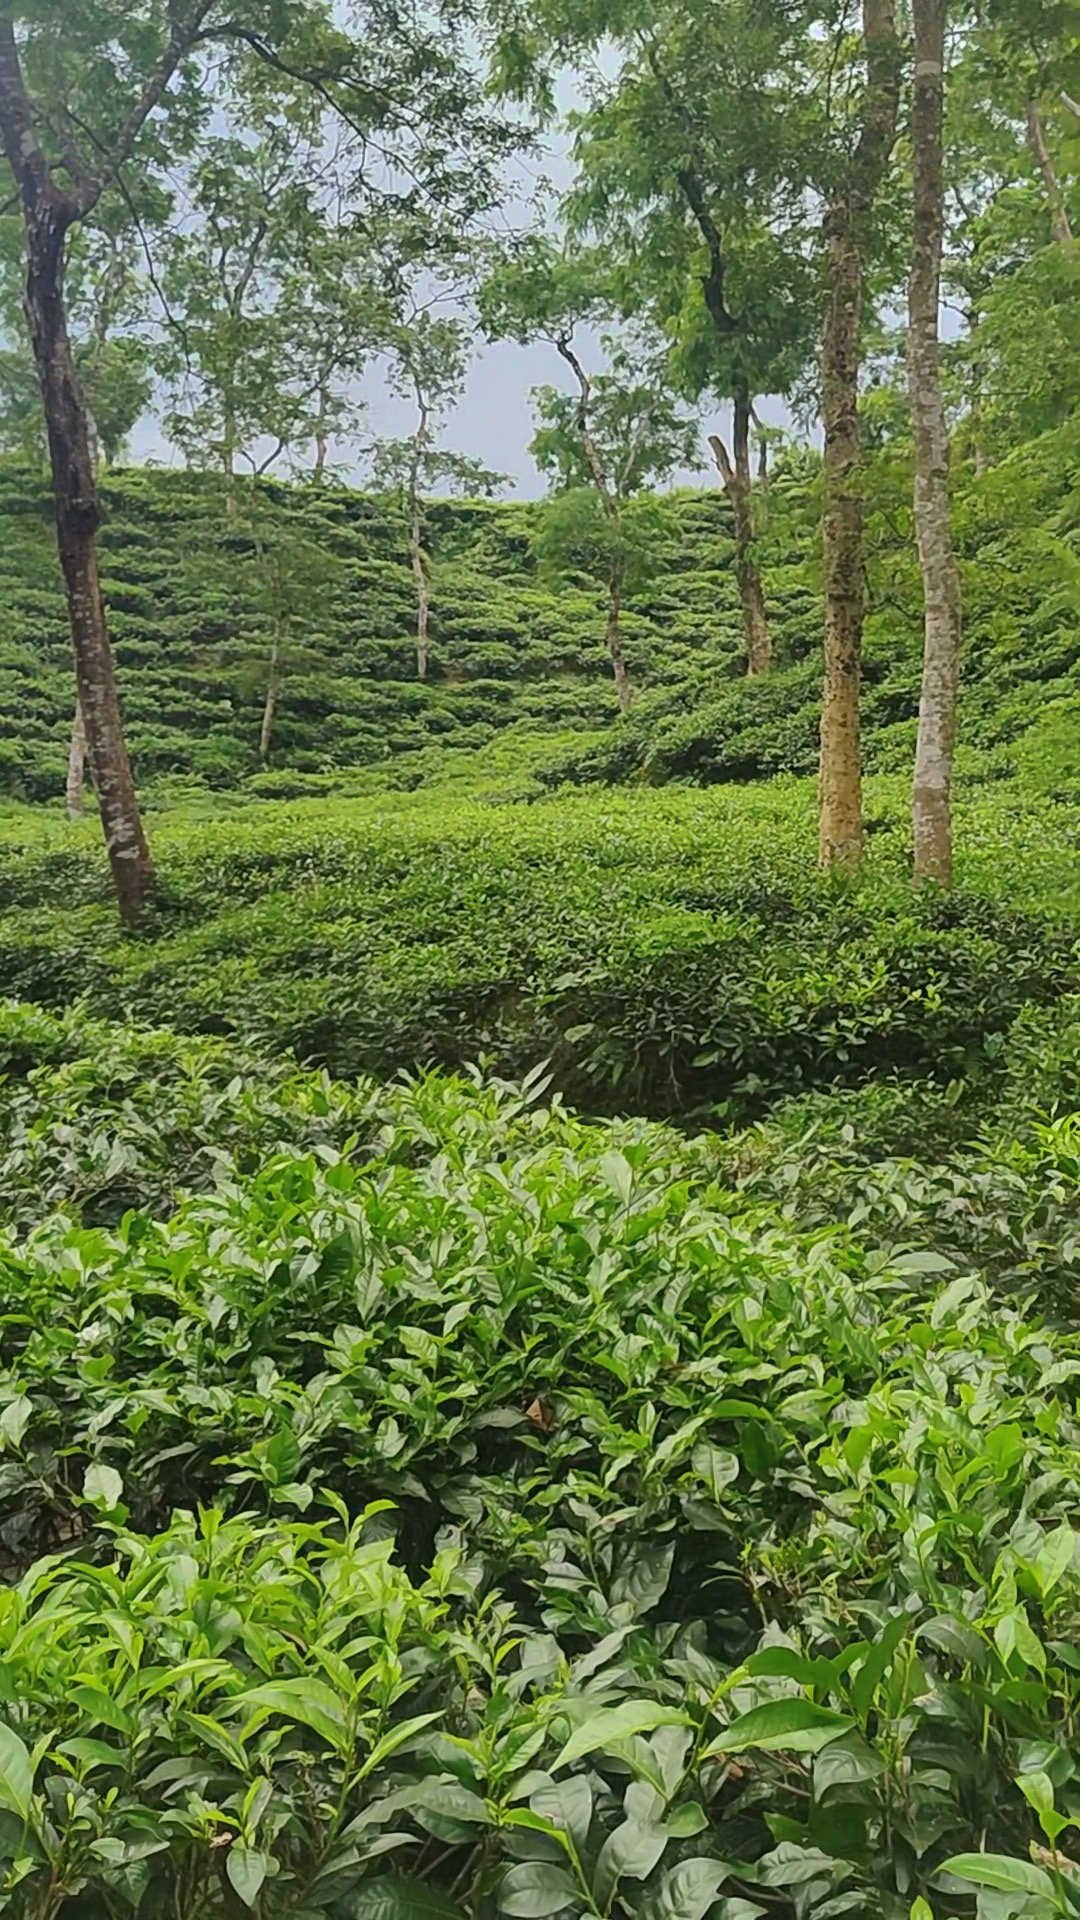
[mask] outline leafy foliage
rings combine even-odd
[[[588,1109],[753,1116],[780,1096],[893,1071],[949,1079],[993,1065],[992,1046],[1026,1005],[1051,1003],[1076,985],[1071,922],[1060,916],[1077,884],[1068,813],[994,789],[971,812],[964,888],[951,899],[911,895],[906,866],[903,788],[883,786],[870,872],[859,889],[823,888],[811,864],[815,796],[809,785],[740,792],[572,797],[496,811],[482,800],[448,806],[436,787],[407,810],[384,801],[237,811],[231,818],[161,824],[156,838],[164,892],[154,937],[133,944],[117,934],[81,832],[58,823],[33,846],[19,821],[0,866],[12,909],[0,922],[0,963],[11,990],[57,1007],[84,993],[109,1016],[164,1004],[179,1027],[228,1034],[350,1074],[438,1062],[456,1069],[486,1053],[504,1073],[520,1075],[549,1058],[561,1089]]]
[[[5,1056],[36,1107],[38,1142],[75,1150],[49,1197],[63,1208],[19,1234],[20,1140],[2,1146],[10,1219],[1,1250],[0,1530],[13,1581],[0,1595],[0,1843],[9,1912],[79,1914],[89,1899],[117,1912],[416,1915],[746,1916],[756,1912],[962,1913],[971,1881],[1005,1890],[1000,1912],[1070,1911],[1070,1869],[1054,1865],[1078,1805],[1070,1738],[1080,1567],[1069,1514],[1077,1499],[1076,1337],[990,1294],[965,1261],[915,1243],[883,1253],[845,1232],[785,1223],[712,1179],[713,1148],[634,1122],[592,1128],[568,1116],[544,1088],[429,1077],[398,1088],[344,1090],[313,1074],[268,1076],[218,1047],[11,1008],[4,1015]],[[88,1080],[121,1139],[147,1128],[128,1171],[135,1208],[112,1227],[79,1223]],[[183,1133],[215,1171],[209,1188],[185,1198],[162,1188],[153,1127],[184,1080],[192,1089]],[[284,1151],[263,1158],[273,1109]]]

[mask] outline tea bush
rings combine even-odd
[[[210,793],[350,787],[356,772],[407,769],[414,760],[481,747],[505,733],[564,736],[557,777],[594,781],[743,781],[812,771],[816,758],[820,633],[820,501],[813,456],[782,457],[770,485],[769,522],[759,541],[777,670],[758,683],[745,680],[729,506],[720,491],[666,493],[655,502],[658,539],[648,577],[628,592],[624,640],[638,699],[630,721],[619,722],[604,642],[603,607],[595,583],[584,578],[555,589],[539,575],[535,551],[539,509],[531,504],[433,500],[426,509],[434,591],[430,678],[414,678],[412,584],[400,520],[387,500],[342,488],[261,483],[261,508],[300,567],[270,774],[258,767],[257,746],[269,663],[270,623],[249,540],[224,514],[219,483],[210,475],[134,469],[106,476],[103,571],[137,774],[144,790],[185,781]],[[982,481],[958,460],[953,484],[965,603],[964,737],[990,764],[1031,773],[1056,793],[1072,790],[1070,717],[1078,659],[1076,587],[1061,550],[1075,530],[1071,431],[1048,435],[1021,475],[1010,460]],[[43,478],[4,458],[0,471],[0,791],[38,802],[61,797],[72,704],[69,647]],[[863,719],[870,766],[884,772],[910,763],[921,659],[921,605],[910,540],[895,507],[911,486],[891,448],[868,454],[867,558],[870,594]],[[316,564],[319,594],[301,590]]]
[[[930,1213],[882,1247],[874,1233],[787,1219],[717,1174],[717,1147],[636,1120],[589,1126],[564,1111],[548,1087],[431,1075],[397,1087],[342,1089],[315,1072],[266,1071],[223,1046],[9,1007],[0,1034],[16,1119],[0,1144],[0,1533],[10,1581],[0,1592],[0,1852],[5,1910],[23,1917],[291,1915],[302,1920],[478,1920],[563,1914],[606,1920],[714,1920],[970,1913],[975,1885],[987,1920],[1075,1911],[1066,1824],[1080,1815],[1076,1749],[1080,1335],[1012,1299],[923,1235]],[[98,1133],[131,1144],[126,1215],[95,1227]],[[1076,1187],[1070,1140],[1030,1118],[1042,1175]],[[200,1191],[178,1194],[164,1175],[179,1142]],[[32,1112],[40,1162],[23,1158]]]
[[[0,919],[0,972],[10,992],[59,1007],[82,995],[96,1012],[145,1020],[165,1006],[176,1027],[234,1037],[266,1054],[285,1048],[340,1075],[436,1062],[454,1070],[482,1056],[514,1076],[549,1058],[560,1089],[586,1110],[753,1117],[784,1095],[893,1073],[939,1080],[993,1074],[997,1043],[1025,1007],[1051,1004],[1074,987],[1078,852],[1075,813],[1001,789],[975,796],[964,819],[964,887],[950,898],[911,895],[902,786],[884,780],[871,788],[871,863],[859,886],[826,886],[814,868],[814,792],[810,782],[696,794],[579,794],[509,807],[428,794],[162,819],[155,838],[164,896],[146,936],[134,943],[119,936],[96,843],[56,822],[32,837],[0,836],[0,884],[12,906]]]

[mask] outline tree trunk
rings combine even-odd
[[[822,346],[822,396],[825,504],[823,527],[825,590],[824,684],[821,723],[819,857],[825,869],[852,872],[860,866],[863,848],[859,703],[864,605],[863,564],[863,506],[858,415],[865,227],[895,142],[900,86],[900,53],[893,0],[863,0],[863,31],[867,69],[863,122],[845,191],[832,200],[825,219],[827,298]]]
[[[557,350],[571,368],[578,383],[577,428],[587,466],[617,548],[621,544],[622,532],[621,505],[617,489],[612,486],[592,430],[590,414],[591,383],[567,335],[561,335],[556,342]],[[633,694],[621,642],[621,620],[624,562],[615,560],[610,574],[607,625],[607,646],[612,665],[620,711],[624,715],[630,710]]]
[[[621,623],[623,581],[621,571],[615,570],[610,577],[606,636],[609,655],[611,660],[620,712],[624,717],[630,710],[633,694],[622,646]]]
[[[418,678],[423,680],[427,678],[428,664],[430,615],[430,584],[423,544],[423,518],[419,498],[414,494],[411,505],[409,550],[417,601],[416,653]]]
[[[750,428],[752,405],[747,390],[743,388],[736,393],[734,405],[733,461],[719,436],[710,435],[710,444],[732,506],[736,539],[735,569],[740,598],[748,675],[752,677],[768,672],[772,659],[771,639],[760,572],[753,554],[755,534],[750,449]]]
[[[1027,134],[1029,148],[1042,177],[1050,207],[1052,227],[1055,240],[1064,247],[1072,247],[1074,239],[1063,191],[1046,138],[1038,101],[1032,98],[1027,105]]]
[[[76,702],[69,747],[66,783],[66,810],[69,819],[75,820],[83,817],[85,812],[85,774],[87,753],[85,728],[80,704]]]
[[[273,731],[282,683],[282,666],[284,651],[288,638],[290,622],[288,615],[281,615],[276,624],[273,645],[271,650],[269,675],[260,732],[259,749],[260,763],[264,768],[268,766],[272,747]]]
[[[124,737],[99,574],[96,541],[100,513],[86,410],[72,355],[62,294],[66,221],[59,209],[40,198],[33,209],[27,199],[27,268],[26,311],[43,398],[51,465],[59,555],[66,586],[73,643],[79,706],[85,727],[87,750],[121,917],[128,926],[138,922],[154,882],[154,872],[141,821]]]
[[[327,428],[329,397],[325,383],[320,383],[318,411],[315,424],[315,458],[313,477],[316,483],[321,485],[324,480],[329,451],[329,442]]]
[[[952,885],[951,784],[956,725],[962,619],[960,578],[952,541],[949,514],[949,443],[940,373],[939,324],[941,266],[944,231],[943,132],[945,28],[948,0],[913,0],[915,69],[912,117],[914,180],[914,241],[909,286],[908,374],[915,443],[915,520],[923,584],[925,616],[924,657],[913,792],[914,880]]]

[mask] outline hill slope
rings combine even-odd
[[[558,745],[550,779],[738,781],[812,770],[816,760],[820,641],[817,472],[813,455],[791,455],[772,483],[759,544],[776,646],[776,670],[766,681],[745,681],[728,505],[717,491],[662,496],[654,552],[628,599],[624,641],[638,697],[629,721],[619,722],[604,644],[602,596],[587,577],[555,582],[539,573],[531,539],[541,507],[532,504],[432,501],[427,512],[434,604],[430,679],[418,682],[413,659],[413,597],[403,523],[393,501],[348,490],[262,483],[255,496],[270,523],[290,624],[269,773],[259,768],[258,745],[274,625],[256,531],[225,514],[219,483],[203,475],[135,470],[111,474],[105,489],[103,568],[130,740],[142,784],[192,777],[218,790],[250,783],[265,793],[317,791],[350,770],[382,767],[394,785],[419,781],[418,749],[481,747],[512,727]],[[1073,551],[1080,514],[1072,479],[1080,454],[1063,432],[981,479],[959,474],[955,516],[965,584],[966,654],[962,739],[992,757],[985,771],[1012,772],[1015,744],[1036,727],[1020,754],[1050,787],[1076,783],[1080,589]],[[41,801],[61,794],[72,698],[68,640],[44,482],[9,463],[0,465],[0,792]],[[910,764],[921,652],[921,606],[904,459],[885,450],[869,461],[868,594],[864,710],[870,770],[897,770]]]

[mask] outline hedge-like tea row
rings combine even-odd
[[[780,1221],[709,1177],[710,1149],[639,1122],[591,1128],[563,1113],[546,1090],[430,1078],[409,1088],[341,1090],[318,1075],[264,1073],[221,1047],[8,1009],[0,1031],[17,1117],[0,1144],[0,1186],[16,1218],[0,1235],[0,1541],[11,1582],[0,1590],[0,1850],[4,1908],[19,1920],[139,1913],[155,1920],[497,1920],[752,1920],[761,1915],[970,1915],[976,1882],[1006,1890],[979,1911],[1019,1919],[1074,1911],[1067,1822],[1080,1812],[1076,1748],[1080,1339],[991,1291],[962,1263],[914,1239],[905,1249]],[[99,1193],[98,1132],[125,1149],[128,1214],[109,1225],[78,1224]],[[66,1209],[22,1228],[31,1180]],[[185,1198],[162,1183],[176,1149],[202,1190]],[[275,1105],[283,1150],[264,1159]]]

